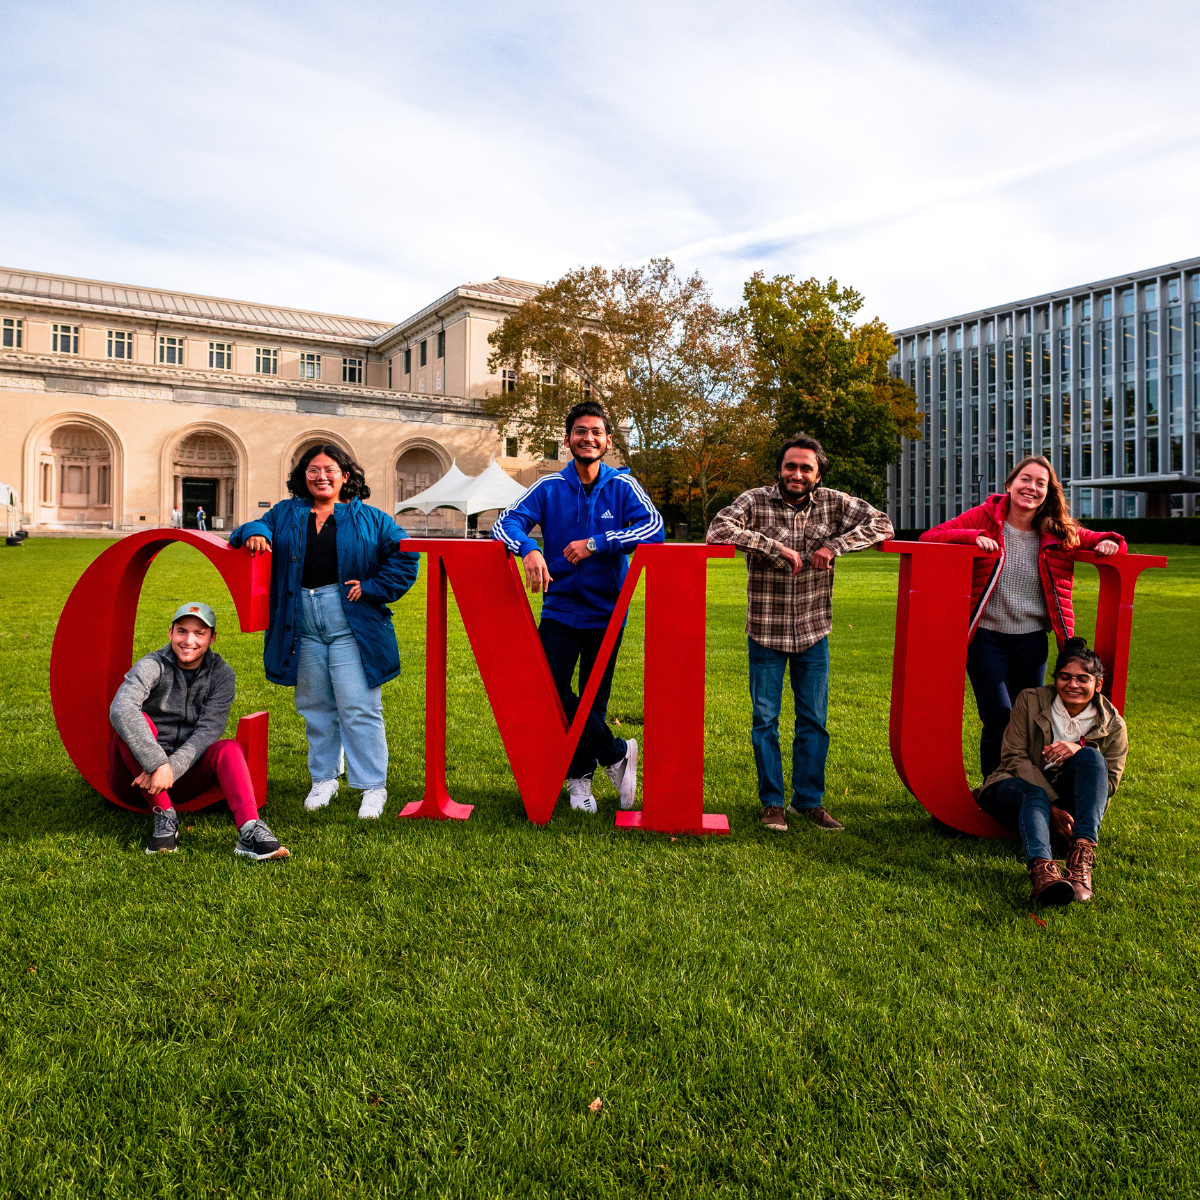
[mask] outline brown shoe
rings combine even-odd
[[[1095,860],[1096,844],[1081,837],[1072,841],[1066,863],[1066,877],[1073,887],[1075,901],[1086,902],[1093,898],[1092,881],[1092,871]]]
[[[1032,859],[1028,865],[1031,881],[1030,902],[1053,906],[1066,905],[1075,898],[1075,892],[1070,881],[1062,877],[1057,863],[1049,859]]]
[[[767,829],[779,832],[786,832],[788,828],[784,811],[781,806],[768,806],[763,808],[760,818],[760,824]]]
[[[844,830],[844,825],[831,816],[822,806],[801,810],[801,814],[809,820],[819,829],[826,832],[835,832]]]

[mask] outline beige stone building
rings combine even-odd
[[[0,479],[17,494],[21,523],[32,532],[123,532],[170,524],[176,507],[189,527],[203,506],[211,528],[228,530],[286,496],[286,478],[300,454],[317,441],[341,445],[364,465],[374,504],[390,513],[398,502],[435,482],[454,460],[467,475],[482,472],[494,455],[511,475],[526,483],[561,464],[517,457],[515,441],[501,438],[482,408],[484,397],[502,384],[487,368],[488,334],[539,285],[503,277],[455,288],[400,324],[0,268]],[[431,531],[461,525],[461,515],[431,516]]]

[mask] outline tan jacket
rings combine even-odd
[[[1059,797],[1043,771],[1044,749],[1054,741],[1049,709],[1057,695],[1054,686],[1024,689],[1016,699],[1003,740],[1000,765],[985,781],[984,787],[1014,776],[1045,790],[1051,802]],[[1100,712],[1100,721],[1086,736],[1084,743],[1099,750],[1107,762],[1109,798],[1116,792],[1123,771],[1128,750],[1128,739],[1126,725],[1109,700],[1098,693],[1095,702]]]

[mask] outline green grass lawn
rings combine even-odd
[[[65,594],[105,542],[33,539],[4,555],[0,587],[0,1049],[0,1193],[4,1196],[1190,1196],[1200,1191],[1197,841],[1200,550],[1169,546],[1170,570],[1147,572],[1138,588],[1128,710],[1132,748],[1125,780],[1104,826],[1095,903],[1029,916],[1025,868],[1012,844],[942,836],[896,778],[886,745],[897,557],[869,552],[839,562],[835,609],[828,806],[848,827],[843,835],[759,831],[748,726],[742,561],[710,565],[706,809],[730,815],[732,837],[698,839],[613,831],[614,792],[604,779],[598,818],[560,808],[545,829],[527,823],[460,624],[450,625],[450,794],[477,807],[468,823],[397,822],[399,806],[422,795],[424,581],[395,608],[405,673],[384,691],[392,757],[385,819],[361,824],[345,787],[329,810],[306,816],[306,743],[288,691],[264,683],[260,634],[241,635],[217,573],[191,549],[172,547],[151,567],[140,612],[136,653],[164,644],[167,615],[184,599],[209,598],[221,618],[218,648],[239,674],[235,716],[264,707],[272,711],[268,822],[293,851],[286,863],[236,861],[228,814],[192,816],[178,856],[145,857],[146,819],[107,808],[74,772],[55,733],[46,684],[52,637]],[[610,706],[625,733],[641,734],[641,612],[636,600]],[[1081,566],[1076,590],[1081,632],[1091,633],[1098,579]],[[977,727],[970,713],[963,729],[970,764]]]

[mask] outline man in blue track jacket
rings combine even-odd
[[[565,443],[574,460],[561,472],[540,478],[493,526],[492,535],[523,559],[528,590],[546,593],[538,632],[567,718],[572,720],[580,699],[570,688],[578,660],[581,692],[586,685],[628,570],[628,556],[638,544],[663,542],[663,520],[644,490],[625,468],[613,469],[600,461],[612,446],[611,423],[601,404],[586,400],[567,413]],[[598,810],[590,787],[597,761],[617,788],[623,810],[634,806],[637,782],[637,741],[615,738],[605,719],[622,629],[602,677],[593,705],[568,771],[567,783],[572,807],[592,814]],[[536,525],[542,528],[545,556],[528,533]]]

